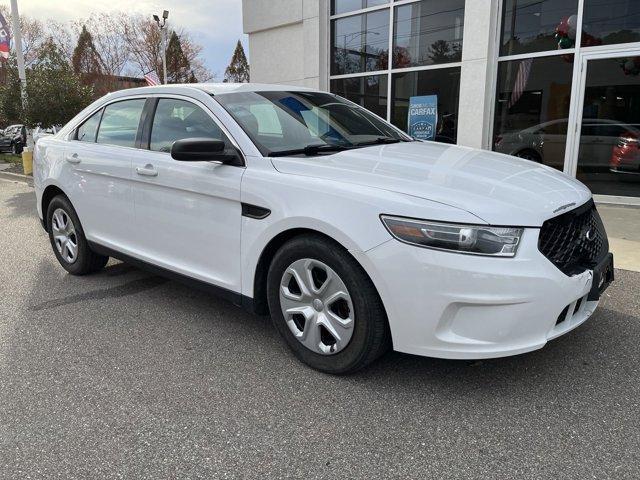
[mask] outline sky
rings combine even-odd
[[[62,22],[84,18],[93,13],[116,11],[132,12],[151,16],[155,14],[161,15],[163,10],[170,10],[169,22],[176,29],[183,28],[190,33],[194,40],[203,46],[202,56],[206,65],[216,76],[216,80],[221,80],[225,69],[230,60],[237,41],[241,40],[248,56],[247,40],[242,31],[242,0],[18,0],[19,13],[45,21],[49,19]],[[10,0],[0,0],[0,4],[10,5]]]

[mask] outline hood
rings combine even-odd
[[[525,160],[492,152],[429,142],[412,142],[368,147],[341,152],[327,156],[305,157],[277,157],[271,159],[275,168],[282,173],[307,176],[377,188],[438,202],[470,212],[491,225],[540,227],[545,220],[583,204],[591,198],[591,192],[580,182],[549,167]]]

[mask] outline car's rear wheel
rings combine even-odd
[[[373,284],[361,267],[345,249],[327,239],[311,235],[305,235],[294,239],[284,245],[276,254],[271,264],[267,281],[269,309],[275,326],[295,355],[302,361],[313,368],[332,374],[343,374],[353,372],[371,363],[387,350],[390,342],[386,316],[382,303]]]
[[[11,153],[15,155],[16,155],[20,152],[18,152],[18,148],[16,144],[14,143],[12,143],[11,146]]]
[[[47,223],[51,245],[60,264],[70,273],[76,275],[82,275],[95,272],[103,268],[110,257],[97,254],[90,249],[77,214],[67,197],[63,195],[58,195],[51,200],[47,209]]]

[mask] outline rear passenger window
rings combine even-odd
[[[80,141],[87,142],[96,142],[96,135],[102,112],[102,109],[94,114],[81,125],[78,127],[77,132],[76,139]]]
[[[97,139],[97,142],[103,144],[130,147],[135,147],[137,134],[141,116],[145,103],[145,99],[137,99],[133,100],[127,100],[111,104],[106,107],[100,123]]]
[[[150,150],[169,153],[174,142],[181,139],[190,138],[204,138],[227,141],[226,135],[207,113],[201,108],[190,102],[176,99],[160,99],[157,106],[151,131]]]

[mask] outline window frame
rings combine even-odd
[[[198,100],[187,95],[158,92],[152,92],[138,95],[131,95],[115,99],[101,104],[92,109],[78,121],[73,123],[68,132],[64,134],[63,138],[68,141],[77,142],[81,144],[87,144],[102,145],[106,147],[121,148],[141,150],[158,154],[170,155],[170,152],[158,152],[150,150],[148,140],[145,147],[145,135],[149,135],[148,139],[150,140],[150,131],[157,103],[160,98],[175,99],[184,100],[190,102],[203,109],[212,119],[223,132],[229,140],[231,145],[235,148],[241,160],[241,168],[246,167],[246,159],[238,141],[220,119],[205,104]],[[124,101],[139,99],[146,100],[141,117],[136,139],[136,147],[127,147],[115,145],[99,144],[94,140],[94,142],[84,142],[77,140],[77,131],[80,126],[95,114],[102,110],[100,122],[96,131],[96,139],[102,120],[102,115],[106,107],[112,104]],[[215,102],[215,97],[211,99]],[[153,106],[153,112],[150,110]]]
[[[211,118],[213,122],[220,130],[225,137],[225,143],[229,145],[233,145],[229,134],[216,120],[216,119],[209,114],[209,110],[205,107],[199,105],[194,101],[183,98],[175,98],[169,95],[160,95],[147,99],[148,104],[144,108],[148,108],[147,115],[144,119],[142,135],[140,149],[147,150],[156,153],[162,153],[170,155],[170,152],[167,152],[151,149],[151,140],[153,133],[154,122],[158,111],[158,106],[161,100],[176,100],[188,103],[201,110]]]
[[[68,141],[72,141],[84,144],[88,144],[101,145],[106,147],[110,147],[132,149],[139,149],[138,144],[142,133],[142,129],[146,105],[143,108],[136,135],[136,141],[134,147],[106,144],[97,142],[97,138],[103,118],[104,112],[107,107],[116,103],[132,100],[147,100],[151,96],[146,94],[144,95],[133,95],[115,99],[112,101],[101,104],[82,117],[81,121],[78,121],[64,138]],[[96,135],[93,142],[84,142],[77,139],[78,129],[95,114],[101,111],[100,118],[96,131]]]
[[[71,140],[77,141],[83,143],[97,143],[97,136],[100,125],[104,111],[104,106],[103,106],[96,110],[90,115],[85,118],[75,127],[73,131]],[[95,134],[92,141],[83,141],[78,138],[79,130],[82,126],[86,124],[95,114],[99,114],[98,125],[97,123]]]
[[[228,140],[230,147],[234,148],[239,156],[242,164],[237,167],[246,168],[246,160],[245,155],[240,147],[238,142],[221,120],[202,102],[194,98],[184,95],[158,92],[146,95],[147,99],[147,104],[144,108],[148,108],[147,115],[143,115],[144,122],[142,126],[141,140],[139,149],[155,154],[170,156],[170,152],[163,152],[152,150],[150,148],[151,132],[159,100],[164,99],[172,99],[185,101],[191,103],[200,108],[204,111],[221,130]],[[212,100],[215,101],[215,96],[212,96]]]
[[[132,149],[139,149],[140,142],[143,124],[145,117],[145,109],[147,105],[148,99],[146,96],[135,96],[137,97],[118,99],[102,106],[102,112],[96,133],[96,138],[94,143],[97,145],[102,145],[110,147],[116,147]],[[137,128],[133,147],[121,145],[116,145],[97,142],[97,140],[104,117],[105,110],[110,106],[132,100],[144,100],[144,102]]]
[[[388,60],[386,69],[336,75],[331,75],[332,55],[332,39],[330,33],[327,38],[328,44],[326,59],[328,67],[328,79],[327,90],[330,91],[332,80],[337,80],[371,76],[386,75],[387,77],[386,116],[382,119],[391,123],[393,112],[392,84],[394,74],[418,71],[424,71],[441,69],[446,68],[458,68],[462,71],[463,60],[455,62],[444,63],[432,65],[426,65],[398,68],[393,68],[393,54],[395,17],[396,9],[403,6],[418,3],[423,0],[389,0],[384,4],[338,14],[331,14],[331,1],[327,1],[328,15],[327,32],[332,32],[332,25],[334,21],[342,18],[384,10],[389,10]],[[461,105],[458,101],[458,110],[457,115],[459,118]],[[464,23],[462,32],[464,44],[464,27]]]

